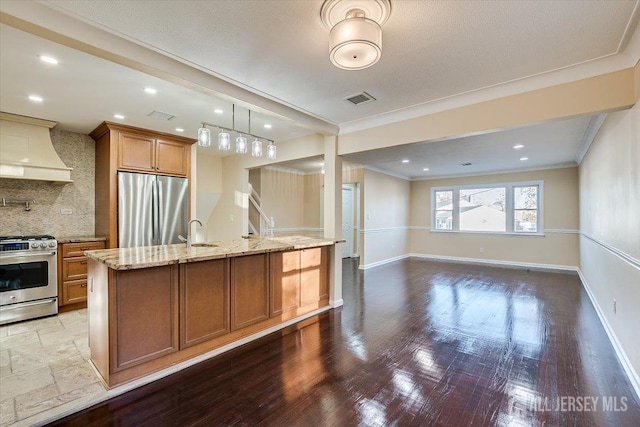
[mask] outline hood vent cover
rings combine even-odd
[[[362,93],[351,96],[344,98],[346,101],[350,102],[355,105],[357,105],[368,102],[377,100],[375,98],[366,92],[362,92]]]
[[[0,112],[0,178],[24,179],[50,181],[64,183],[71,183],[71,168],[66,167],[53,147],[49,131],[58,123],[49,121]]]

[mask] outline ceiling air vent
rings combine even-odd
[[[346,101],[350,102],[355,105],[357,105],[368,102],[377,100],[374,97],[369,94],[365,92],[362,92],[362,93],[351,96],[344,98]]]
[[[169,113],[164,112],[156,110],[155,110],[148,114],[149,117],[151,117],[162,120],[169,121],[175,118],[176,116]]]
[[[469,166],[473,164],[469,162],[468,162],[466,163],[462,163],[461,166]]]

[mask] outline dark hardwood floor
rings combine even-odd
[[[392,426],[640,426],[640,405],[590,302],[576,275],[435,262],[411,259],[361,272],[353,261],[344,262],[344,307],[321,315],[317,322],[285,336],[275,336],[236,350],[58,421],[54,425],[91,426],[231,426]]]

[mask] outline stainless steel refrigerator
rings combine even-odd
[[[188,180],[184,178],[152,175],[136,173],[118,172],[118,246],[122,248],[180,243],[178,235],[187,236],[188,216]]]

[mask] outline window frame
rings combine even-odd
[[[430,231],[437,233],[459,233],[478,234],[501,235],[530,236],[539,237],[544,235],[544,181],[540,180],[534,181],[503,182],[495,183],[482,183],[451,186],[445,186],[431,187],[431,205],[430,209],[431,219],[431,224]],[[505,231],[482,231],[460,230],[460,212],[459,208],[460,194],[460,190],[473,189],[480,189],[483,188],[505,188]],[[522,187],[532,187],[537,186],[537,219],[535,232],[523,231],[515,231],[515,188]],[[436,193],[442,191],[453,191],[453,225],[451,230],[445,229],[436,229],[436,206],[435,197]]]

